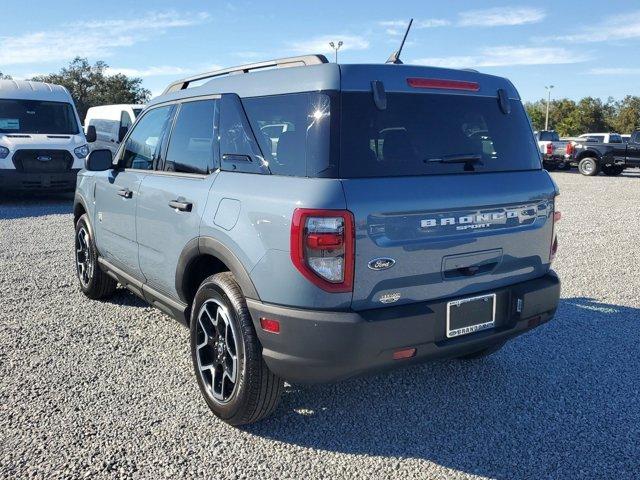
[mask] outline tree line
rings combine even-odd
[[[152,92],[142,87],[142,78],[128,77],[123,74],[107,74],[108,65],[103,60],[91,65],[86,58],[77,57],[57,73],[35,76],[30,80],[45,82],[62,85],[68,89],[74,101],[80,118],[84,120],[87,111],[90,107],[111,104],[145,104],[150,98]],[[0,78],[10,79],[11,77],[0,72]]]
[[[640,127],[640,97],[629,95],[616,102],[612,97],[603,102],[600,98],[586,97],[576,102],[568,99],[551,100],[549,108],[549,129],[555,130],[562,136],[575,136],[590,132],[606,132],[629,133]],[[534,102],[526,102],[525,107],[535,130],[542,130],[545,126],[546,100],[542,99]]]

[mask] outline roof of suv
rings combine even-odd
[[[504,89],[510,98],[516,99],[520,98],[515,88],[508,79],[468,70],[457,70],[423,66],[388,64],[350,64],[318,63],[304,66],[292,66],[243,72],[241,67],[232,72],[217,76],[212,71],[212,79],[197,87],[175,89],[181,82],[175,82],[160,96],[153,99],[148,106],[167,101],[190,97],[229,93],[235,93],[241,97],[251,97],[324,90],[363,91],[371,91],[371,80],[382,81],[386,92],[404,92],[429,91],[444,94],[445,90],[417,89],[408,85],[407,79],[415,77],[443,80],[453,80],[478,83],[478,91],[458,91],[446,90],[446,93],[466,94],[495,97],[498,89]],[[189,83],[187,78],[185,85]]]
[[[72,102],[71,96],[66,88],[60,85],[41,82],[17,80],[0,80],[0,98],[5,99],[21,99],[66,102]]]

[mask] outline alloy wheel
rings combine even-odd
[[[228,310],[222,303],[215,299],[209,299],[201,306],[197,319],[197,336],[196,355],[199,372],[207,393],[216,401],[220,403],[227,403],[235,391],[238,378],[237,334]]]
[[[78,277],[83,286],[87,287],[91,280],[93,274],[94,264],[93,259],[91,255],[89,243],[90,242],[88,233],[85,227],[80,227],[76,236],[76,261]]]

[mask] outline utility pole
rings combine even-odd
[[[335,63],[338,63],[338,51],[341,47],[343,44],[343,42],[342,41],[338,41],[336,45],[332,40],[330,43],[329,41],[329,46],[334,50],[335,54]]]
[[[554,85],[548,85],[550,86],[545,86],[546,91],[547,89],[547,95],[546,113],[545,122],[545,130],[548,130],[549,116],[549,112],[551,95],[551,91],[554,87]]]

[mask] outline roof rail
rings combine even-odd
[[[281,68],[312,65],[328,63],[327,58],[323,55],[309,55],[283,58],[274,60],[244,65],[202,73],[173,82],[164,90],[163,94],[181,90],[188,88],[190,83],[225,75],[247,73],[251,71],[270,67]]]

